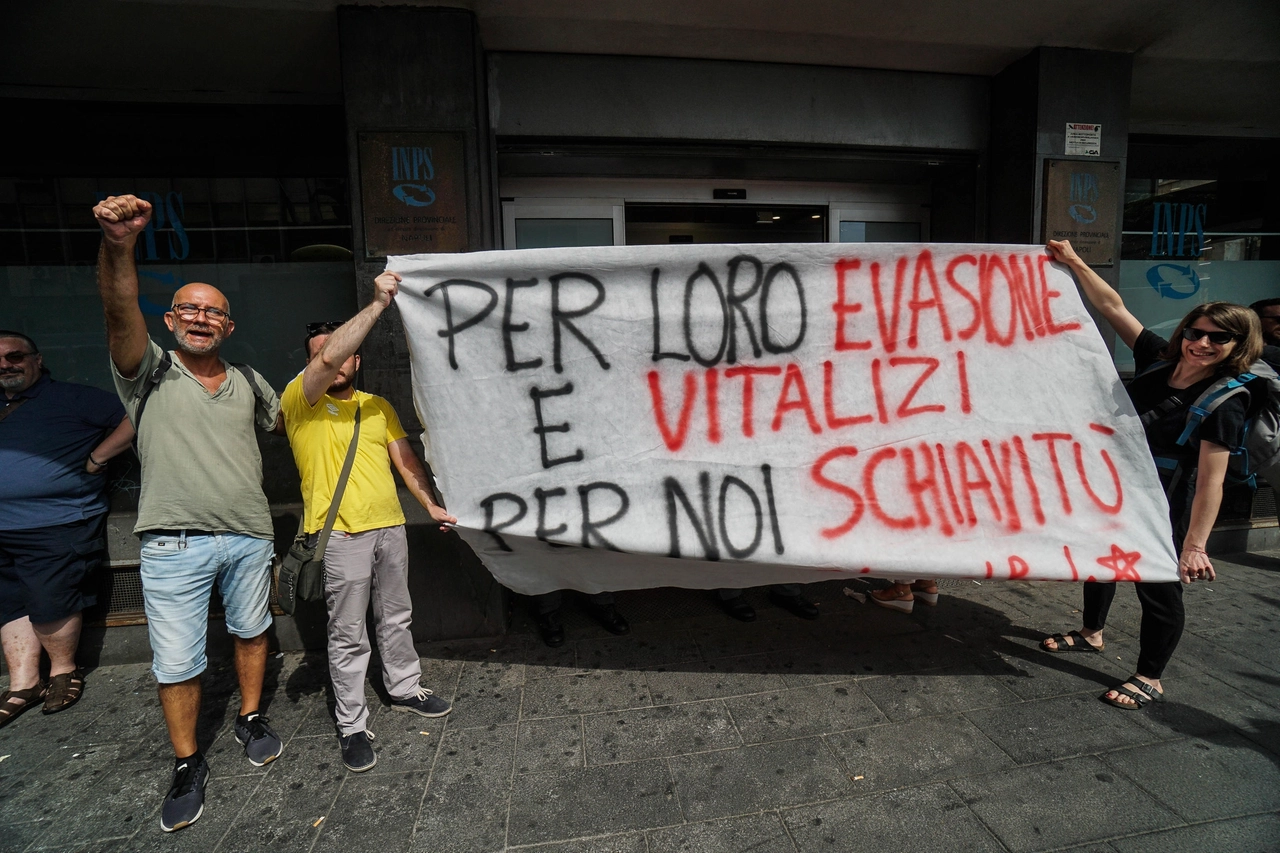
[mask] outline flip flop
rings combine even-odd
[[[4,727],[34,705],[46,695],[46,685],[40,681],[36,686],[20,691],[6,690],[0,697],[0,728]]]
[[[1099,697],[1104,702],[1124,710],[1134,711],[1141,710],[1152,702],[1163,700],[1163,693],[1148,683],[1134,676],[1122,684],[1115,687],[1108,691],[1123,695],[1131,699],[1132,703],[1121,702],[1118,698],[1110,698],[1105,693]],[[1137,690],[1129,689],[1133,685]]]
[[[1041,641],[1040,646],[1041,650],[1052,653],[1081,652],[1099,653],[1105,649],[1105,643],[1096,647],[1089,643],[1079,631],[1073,630],[1065,634],[1055,634]],[[1056,648],[1050,648],[1045,644],[1050,640],[1054,641]]]

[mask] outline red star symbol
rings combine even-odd
[[[1097,558],[1096,562],[1106,568],[1111,569],[1114,573],[1114,581],[1141,581],[1139,574],[1135,571],[1134,567],[1141,558],[1140,552],[1127,552],[1112,543],[1110,556]]]

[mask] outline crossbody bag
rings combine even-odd
[[[361,411],[357,406],[353,434],[326,518],[324,525],[314,546],[309,546],[305,526],[306,513],[304,508],[297,533],[287,553],[281,561],[277,585],[278,604],[286,614],[293,615],[298,600],[314,602],[324,600],[324,555],[340,506],[342,498],[355,458],[360,427]]]

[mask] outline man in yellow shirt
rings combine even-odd
[[[383,679],[394,709],[436,718],[450,713],[450,704],[420,685],[421,665],[410,634],[411,604],[407,583],[407,547],[405,520],[390,467],[393,463],[410,491],[437,523],[456,523],[456,519],[434,501],[422,463],[417,458],[394,410],[385,399],[355,390],[352,384],[361,362],[357,351],[369,331],[397,294],[400,275],[387,271],[376,278],[374,300],[348,322],[312,324],[307,331],[307,367],[286,388],[281,399],[288,436],[302,481],[306,533],[315,537],[322,530],[354,432],[356,411],[360,412],[359,434],[355,458],[324,557],[330,670],[336,701],[335,713],[344,765],[356,772],[371,769],[377,761],[366,726],[368,715],[364,684],[371,651],[364,617],[371,604],[383,669]]]

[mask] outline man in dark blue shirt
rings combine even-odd
[[[43,698],[45,714],[61,711],[79,700],[85,679],[74,663],[84,608],[95,603],[91,574],[101,561],[107,510],[105,463],[130,445],[134,432],[116,395],[95,388],[52,380],[32,339],[20,333],[0,330],[0,468],[4,473],[0,480],[0,637],[10,676],[9,689],[0,695],[0,728]],[[51,658],[50,681],[46,686],[39,675],[41,650]]]

